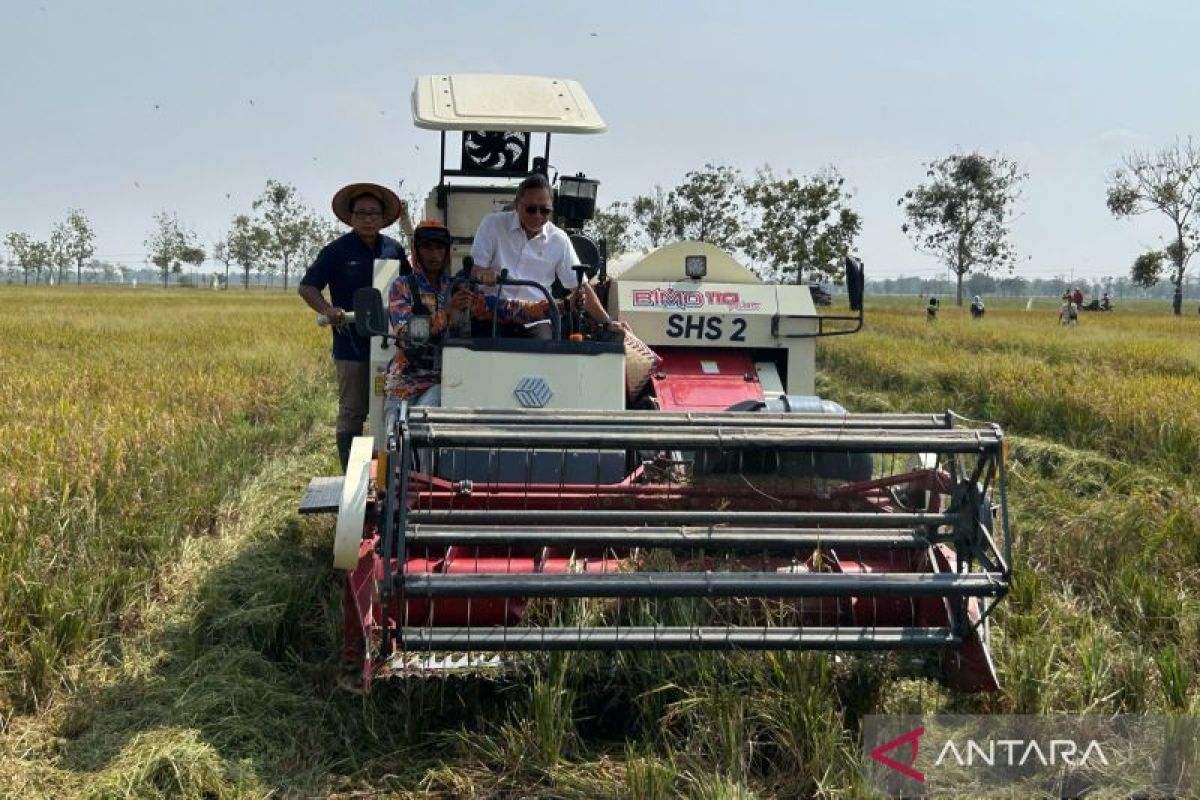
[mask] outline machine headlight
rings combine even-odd
[[[408,336],[410,341],[416,344],[423,344],[429,341],[431,337],[431,317],[424,315],[414,315],[409,319],[408,330]]]
[[[685,257],[685,276],[694,280],[698,280],[705,277],[707,273],[707,259],[705,255],[693,255]]]

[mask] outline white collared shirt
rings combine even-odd
[[[571,289],[579,284],[573,267],[581,263],[567,234],[548,221],[534,237],[528,239],[515,210],[490,213],[482,220],[476,232],[470,253],[476,266],[498,270],[507,269],[511,277],[539,282],[549,290],[556,276],[565,288]],[[524,300],[540,300],[545,299],[538,291],[527,287],[504,288],[503,297]]]

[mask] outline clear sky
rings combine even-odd
[[[941,275],[937,262],[911,250],[895,200],[923,177],[923,163],[962,148],[1004,153],[1029,173],[1014,230],[1024,276],[1125,274],[1134,256],[1168,230],[1160,218],[1115,221],[1103,204],[1106,178],[1125,152],[1161,147],[1200,130],[1200,4],[1193,2],[920,2],[666,2],[659,0],[542,3],[230,1],[2,0],[0,18],[0,235],[17,229],[42,238],[73,206],[83,209],[95,225],[98,257],[140,266],[153,213],[172,210],[209,245],[273,178],[295,184],[308,204],[324,210],[335,188],[352,180],[371,180],[423,193],[436,181],[437,135],[411,126],[408,97],[417,74],[476,71],[555,75],[581,81],[610,128],[603,136],[556,137],[552,161],[565,172],[583,171],[601,180],[601,204],[676,182],[708,160],[752,171],[763,164],[805,175],[832,164],[845,175],[864,223],[858,247],[872,275]]]

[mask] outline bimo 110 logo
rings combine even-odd
[[[633,289],[632,294],[632,303],[634,307],[648,307],[670,309],[690,309],[714,306],[737,310],[757,310],[761,304],[743,302],[739,292],[735,291],[677,289],[673,287],[661,287],[650,289]]]

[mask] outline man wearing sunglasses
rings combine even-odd
[[[333,197],[332,208],[336,217],[352,230],[324,247],[301,280],[298,293],[308,306],[329,320],[333,332],[332,353],[337,374],[339,409],[335,427],[337,447],[342,467],[345,471],[353,437],[360,435],[368,412],[370,367],[369,362],[369,339],[358,337],[346,323],[345,310],[352,308],[353,295],[359,288],[372,286],[375,259],[399,259],[403,273],[410,271],[406,253],[398,241],[380,232],[402,217],[407,228],[407,206],[391,189],[372,183],[354,183],[341,188]],[[322,293],[327,286],[329,291],[329,301]]]
[[[544,175],[534,174],[523,180],[517,189],[513,210],[491,213],[482,220],[475,235],[471,253],[475,266],[473,276],[486,285],[494,285],[500,270],[507,269],[510,277],[537,282],[549,288],[556,277],[564,288],[577,290],[586,310],[593,320],[610,330],[628,330],[627,326],[609,316],[589,284],[580,287],[574,269],[580,262],[569,237],[551,221],[553,210],[551,185]],[[530,302],[542,299],[536,290],[526,287],[504,288],[503,297]],[[549,322],[543,321],[524,325],[526,335],[544,339],[552,337]]]

